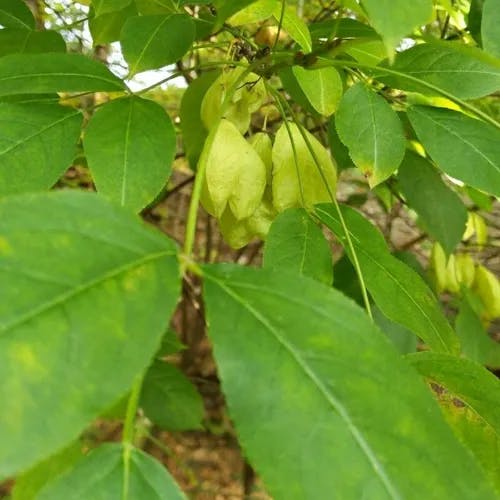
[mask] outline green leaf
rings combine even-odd
[[[16,478],[15,484],[12,493],[12,500],[36,500],[39,492],[47,483],[53,480],[72,467],[77,461],[83,457],[80,441],[75,441],[58,453],[39,463],[34,467],[23,474]]]
[[[150,203],[166,184],[171,171],[171,165],[175,156],[176,144],[175,132],[172,122],[163,108],[154,102],[136,97],[129,97],[112,101],[99,108],[90,121],[84,137],[84,150],[98,191],[112,200],[137,212]]]
[[[275,11],[277,0],[258,0],[238,12],[229,19],[228,23],[236,26],[263,21],[272,16]]]
[[[218,71],[210,71],[203,74],[189,85],[183,95],[179,113],[183,144],[191,168],[195,170],[208,133],[201,119],[200,110],[204,97],[209,88],[219,75]]]
[[[367,14],[370,23],[382,37],[388,53],[391,56],[403,37],[410,34],[414,29],[431,21],[433,10],[432,0],[363,0],[363,7]]]
[[[174,354],[186,348],[186,346],[180,341],[176,332],[169,329],[164,335],[162,339],[160,348],[157,353],[156,358],[162,358]]]
[[[419,275],[409,267],[390,254],[386,243],[381,233],[359,213],[350,207],[342,206],[342,212],[356,253],[366,286],[376,304],[387,318],[409,329],[427,343],[432,350],[454,353],[459,351],[458,339],[442,312],[435,296]],[[346,238],[338,217],[336,209],[331,205],[324,204],[317,206],[315,211],[321,221],[329,227],[339,239],[352,261],[353,257],[346,242]]]
[[[338,261],[334,265],[334,288],[342,292],[346,296],[355,301],[358,305],[363,306],[363,297],[356,271],[346,254],[344,253]]]
[[[485,193],[484,193],[469,186],[465,186],[465,191],[470,199],[474,204],[474,205],[482,210],[489,212],[493,209],[493,198]]]
[[[417,45],[398,54],[393,65],[388,68],[401,74],[383,74],[383,68],[377,78],[392,87],[408,91],[414,91],[429,95],[440,96],[439,90],[447,92],[458,98],[465,99],[479,98],[490,94],[500,89],[500,64],[480,50],[449,42],[434,42]]]
[[[362,83],[356,83],[342,97],[335,119],[336,127],[341,140],[348,147],[350,155],[357,167],[365,174],[372,188],[388,178],[399,167],[405,152],[405,139],[401,123],[396,113],[385,100]]]
[[[326,284],[331,285],[333,280],[332,256],[329,245],[324,236],[320,227],[315,223],[304,209],[296,208],[290,208],[279,215],[272,224],[265,245],[263,267],[271,269],[282,269],[302,275],[311,277]]]
[[[485,0],[483,7],[481,27],[481,34],[483,49],[495,57],[500,58],[500,9],[497,0]]]
[[[336,128],[335,121],[335,116],[332,116],[328,124],[328,140],[331,153],[337,165],[339,171],[344,170],[350,168],[356,168],[350,156],[349,155],[349,151],[339,138]]]
[[[78,435],[83,428],[129,389],[138,374],[144,370],[157,349],[179,294],[179,274],[175,245],[164,236],[143,225],[133,214],[112,205],[98,195],[72,191],[58,192],[7,197],[0,201],[0,281],[8,285],[0,287],[0,336],[2,343],[0,354],[0,398],[3,408],[0,417],[0,478],[9,477],[53,453]]]
[[[424,158],[408,150],[398,172],[399,186],[410,207],[416,211],[425,230],[436,240],[440,243],[447,254],[451,254],[461,239],[464,233],[467,220],[467,209],[458,195],[444,183],[439,172]]]
[[[341,38],[371,38],[378,39],[379,37],[377,33],[369,26],[357,20],[349,18],[335,18],[309,24],[309,29],[313,39],[332,38],[336,37]]]
[[[18,53],[33,53],[56,52],[66,52],[66,47],[65,42],[60,34],[54,31],[47,30],[43,31],[31,31],[20,29],[5,29],[0,31],[0,57],[11,54]]]
[[[31,11],[24,1],[20,0],[3,0],[0,5],[0,24],[6,28],[31,30],[35,28],[35,21]]]
[[[56,103],[36,102],[27,103],[0,103],[0,196],[28,191],[43,190],[50,188],[70,165],[76,151],[76,145],[78,141],[83,117],[79,110],[61,106]]]
[[[497,369],[500,368],[500,344],[490,338],[479,317],[470,304],[467,295],[460,303],[459,312],[455,321],[455,327],[457,334],[460,339],[462,348],[462,353],[468,358],[482,365]]]
[[[249,5],[255,2],[257,0],[215,0],[213,3],[216,8],[217,12],[217,18],[219,27],[224,23],[224,21],[233,15],[247,7]]]
[[[427,352],[410,355],[406,358],[430,384],[450,425],[464,445],[469,448],[489,475],[492,482],[496,482],[496,487],[500,489],[500,404],[500,382],[497,377],[481,366],[469,360],[448,355]]]
[[[195,34],[195,28],[191,17],[185,14],[176,14],[168,16],[155,15],[147,16],[140,16],[129,18],[124,24],[120,38],[123,54],[129,66],[130,76],[146,70],[155,69],[174,63],[178,60],[187,52],[194,40]]]
[[[455,439],[425,387],[360,308],[331,288],[307,278],[288,273],[225,265],[204,267],[204,297],[208,312],[209,332],[228,405],[245,453],[274,498],[291,500],[318,499],[333,496],[348,499],[371,498],[414,498],[417,491],[419,498],[496,498],[482,471]]]
[[[490,124],[469,117],[461,113],[447,109],[422,106],[412,106],[408,111],[408,116],[421,143],[440,169],[449,175],[479,189],[496,196],[500,196],[500,132]]]
[[[342,44],[342,50],[359,62],[363,64],[375,66],[377,65],[386,58],[386,50],[382,41],[378,40],[356,40],[348,41]]]
[[[343,86],[342,81],[338,72],[334,67],[328,67],[308,70],[300,66],[293,66],[292,70],[297,81],[309,101],[316,111],[324,116],[328,116],[334,113],[338,106],[343,90]]]
[[[485,0],[471,0],[468,14],[467,19],[467,28],[470,33],[474,39],[480,46],[481,42],[481,22],[483,6]]]
[[[288,6],[285,9],[282,21],[282,27],[294,41],[300,45],[303,50],[307,53],[312,51],[312,39],[307,25],[296,13],[294,7]],[[281,18],[282,2],[276,3],[274,11],[274,18],[279,23]]]
[[[203,402],[196,388],[185,375],[175,367],[168,363],[156,360],[146,373],[143,384],[140,400],[140,405],[149,419],[157,425],[166,430],[176,431],[200,429],[204,413]]]
[[[132,3],[123,9],[98,16],[94,16],[89,19],[89,27],[92,37],[94,46],[99,45],[104,45],[119,40],[122,28],[128,18],[135,16],[137,16],[137,8],[135,3]]]
[[[140,14],[143,15],[170,14],[175,13],[178,8],[179,0],[135,0],[135,3]],[[203,2],[197,2],[198,4]]]
[[[10,55],[0,58],[0,96],[20,94],[41,94],[58,92],[124,91],[123,82],[109,71],[103,64],[79,54],[51,54],[18,54]]]
[[[381,331],[385,334],[400,353],[403,354],[414,353],[417,349],[417,339],[411,331],[404,327],[390,320],[382,313],[378,307],[374,307],[372,311],[375,324],[379,327]]]
[[[123,9],[127,7],[133,0],[92,0],[92,4],[94,8],[96,16],[98,16],[109,13],[118,11]]]
[[[102,445],[91,452],[71,470],[46,486],[36,500],[64,500],[80,498],[106,500],[185,500],[186,498],[164,466],[149,455],[136,448],[131,447],[125,450],[122,444],[107,443]],[[128,457],[128,470],[124,465],[124,457]]]

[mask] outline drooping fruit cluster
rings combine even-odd
[[[473,290],[481,300],[483,306],[482,318],[488,321],[500,317],[500,283],[493,273],[482,265],[476,265],[471,256],[467,254],[461,254],[451,255],[447,258],[445,252],[439,244],[435,243],[431,252],[430,264],[433,278],[437,292],[447,291],[456,294],[461,292],[462,287],[469,288]]]
[[[279,212],[291,207],[311,208],[316,203],[331,201],[331,194],[335,194],[336,178],[336,169],[330,154],[312,134],[294,123],[284,122],[277,131],[273,142],[271,135],[262,131],[245,138],[251,123],[251,115],[261,107],[266,97],[265,85],[259,77],[252,73],[245,75],[241,67],[224,73],[214,82],[205,95],[201,109],[201,117],[209,132],[199,162],[199,170],[203,168],[205,172],[201,198],[202,205],[208,212],[219,220],[221,231],[226,241],[234,248],[242,247],[256,237],[265,238],[271,223]]]

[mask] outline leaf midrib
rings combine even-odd
[[[126,127],[124,140],[123,159],[123,178],[121,192],[121,196],[120,201],[122,206],[125,206],[126,196],[127,183],[128,163],[130,138],[130,134],[134,102],[130,100],[129,105],[129,109]]]
[[[135,260],[104,273],[96,278],[87,281],[35,307],[19,316],[5,325],[0,325],[0,336],[37,316],[46,312],[68,301],[78,295],[88,290],[120,275],[121,274],[147,263],[154,260],[170,255],[176,255],[172,250],[164,250],[160,252],[156,252]]]

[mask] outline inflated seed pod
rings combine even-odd
[[[201,200],[205,209],[219,219],[228,205],[235,218],[239,220],[250,217],[261,203],[266,184],[266,168],[260,156],[250,144],[246,141],[233,123],[226,119],[222,119],[213,129],[206,141],[199,162],[199,169],[205,168],[205,182]]]
[[[266,94],[265,86],[262,79],[252,72],[245,76],[241,82],[237,84],[238,80],[245,71],[245,67],[238,67],[227,71],[223,72],[213,83],[208,90],[202,102],[200,113],[204,125],[210,130],[217,125],[220,118],[225,118],[231,121],[242,134],[246,133],[249,127],[252,113],[258,110],[264,101]],[[233,92],[229,102],[224,112],[221,117],[221,107],[229,92]]]
[[[234,216],[230,208],[227,208],[220,219],[220,228],[225,241],[232,247],[237,249],[246,245],[255,238],[265,239],[272,222],[277,215],[270,201],[264,199],[254,213],[249,218],[241,220],[237,220]]]
[[[273,165],[272,182],[273,204],[277,211],[281,212],[288,208],[302,206],[309,208],[318,203],[331,201],[330,191],[334,197],[336,186],[336,167],[326,148],[311,134],[305,131],[310,146],[315,155],[311,153],[297,125],[292,122],[281,126],[277,133],[273,147],[272,154]],[[314,156],[318,160],[319,168],[315,161]]]
[[[258,132],[250,137],[248,141],[260,156],[266,167],[267,179],[267,184],[270,185],[272,180],[272,143],[271,139],[269,135],[263,132]]]
[[[474,284],[474,288],[484,304],[486,312],[486,316],[490,319],[492,319],[500,317],[500,283],[496,276],[481,264],[476,269]]]
[[[430,264],[431,277],[435,288],[437,293],[441,293],[446,289],[447,281],[447,260],[446,255],[443,249],[440,244],[436,242],[433,245],[431,251],[429,264]]]
[[[462,284],[469,288],[473,285],[475,274],[475,264],[473,258],[468,254],[457,254],[455,257],[456,278],[459,284]]]

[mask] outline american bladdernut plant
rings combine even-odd
[[[150,453],[162,432],[215,431],[205,410],[207,396],[182,351],[196,351],[194,317],[201,322],[201,338],[216,360],[212,381],[224,396],[224,432],[234,435],[257,482],[246,479],[242,499],[259,486],[261,495],[278,500],[492,500],[500,498],[500,283],[498,278],[500,246],[500,0],[59,0],[0,0],[0,497],[16,500],[169,500],[185,498],[223,498],[190,485]],[[111,420],[116,425],[111,437],[96,437],[96,428]]]

